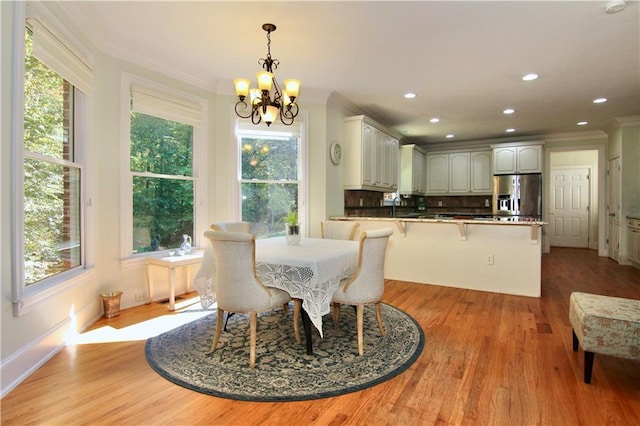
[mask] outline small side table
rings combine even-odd
[[[176,268],[187,267],[187,281],[186,285],[187,293],[190,289],[191,283],[191,275],[189,266],[201,263],[203,256],[203,252],[179,256],[157,257],[147,257],[147,263],[148,303],[151,303],[153,296],[153,286],[151,270],[153,266],[161,267],[166,269],[168,277],[169,289],[169,311],[175,310]]]

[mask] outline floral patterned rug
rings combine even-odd
[[[364,356],[358,356],[357,346],[355,309],[342,305],[338,327],[334,327],[330,315],[324,316],[323,340],[315,329],[313,337],[314,355],[306,355],[302,330],[303,344],[297,345],[293,331],[293,312],[292,305],[286,314],[279,308],[259,315],[255,369],[249,368],[249,343],[248,316],[235,314],[231,317],[215,352],[210,352],[216,321],[215,313],[149,339],[146,343],[145,354],[148,362],[153,369],[169,381],[197,392],[230,399],[252,401],[293,401],[323,398],[358,391],[390,379],[407,369],[421,355],[425,342],[423,330],[413,318],[397,308],[384,304],[382,309],[387,335],[380,336],[373,307],[366,306],[364,320]]]

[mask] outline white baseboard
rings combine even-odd
[[[0,398],[4,397],[30,375],[65,347],[65,342],[69,333],[74,333],[78,330],[83,330],[91,324],[93,324],[101,314],[100,312],[91,312],[96,310],[96,305],[87,305],[80,310],[76,311],[76,317],[84,318],[78,313],[88,314],[91,318],[79,327],[73,318],[69,317],[51,329],[43,335],[24,346],[4,360],[0,364],[0,377],[1,379]]]

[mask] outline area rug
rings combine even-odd
[[[314,330],[314,353],[307,356],[302,331],[303,343],[298,345],[294,337],[292,308],[285,314],[281,308],[259,315],[255,369],[249,368],[249,343],[248,316],[234,314],[228,322],[227,331],[222,333],[216,351],[210,352],[216,321],[216,313],[212,314],[147,340],[145,350],[147,361],[154,370],[169,381],[189,389],[213,396],[246,401],[295,401],[324,398],[362,390],[393,378],[408,368],[422,352],[425,342],[424,334],[420,326],[411,316],[392,306],[383,304],[382,309],[386,332],[385,336],[380,336],[374,309],[367,306],[364,318],[364,356],[358,356],[357,344],[355,310],[347,306],[341,307],[339,325],[334,327],[330,314],[324,317],[323,338]]]

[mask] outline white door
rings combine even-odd
[[[619,245],[620,237],[620,193],[621,189],[620,170],[620,159],[617,157],[610,160],[608,166],[608,191],[607,206],[608,222],[607,231],[608,253],[609,258],[619,262],[619,253],[620,249]]]
[[[550,242],[551,246],[588,248],[589,238],[589,169],[552,169],[551,173],[550,222]]]

